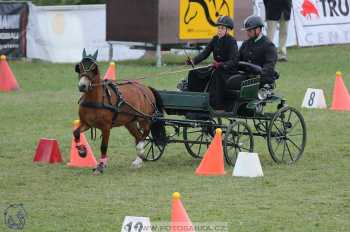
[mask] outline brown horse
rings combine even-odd
[[[156,116],[162,115],[163,109],[161,99],[157,91],[152,88],[133,82],[121,84],[115,84],[110,81],[101,80],[99,70],[96,61],[98,50],[92,55],[87,55],[84,48],[83,55],[83,59],[76,65],[75,70],[79,75],[79,91],[84,93],[80,100],[79,113],[80,121],[80,125],[73,133],[79,154],[82,158],[86,156],[86,147],[80,143],[80,134],[90,128],[97,128],[102,131],[101,156],[98,166],[94,171],[95,174],[102,173],[107,164],[107,150],[111,127],[125,126],[130,133],[134,136],[135,140],[137,155],[136,159],[133,161],[132,166],[138,168],[142,166],[144,149],[144,141],[151,131],[156,144],[164,143],[165,134],[164,123],[160,120],[156,120]]]

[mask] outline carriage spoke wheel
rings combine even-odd
[[[166,143],[164,144],[156,144],[152,136],[150,135],[146,138],[145,143],[144,150],[144,155],[143,160],[148,161],[155,161],[159,159],[162,155],[165,149]]]
[[[184,127],[183,132],[184,144],[186,148],[186,149],[191,156],[195,158],[200,159],[202,158],[203,154],[207,149],[212,140],[214,132],[215,129],[211,126],[207,125],[209,126],[194,127],[196,128],[188,127]]]
[[[303,117],[299,111],[294,108],[288,106],[282,108],[276,112],[270,122],[267,135],[267,143],[270,154],[273,160],[277,163],[283,163],[290,164],[294,163],[299,160],[303,153],[306,143],[306,126]]]
[[[228,164],[232,166],[234,166],[239,152],[253,152],[254,146],[254,141],[252,132],[248,124],[242,121],[234,121],[234,122],[230,124],[225,134],[223,148],[224,146],[224,153],[225,159]]]
[[[202,127],[195,127],[197,128],[186,127],[184,128],[183,133],[184,142],[186,149],[191,156],[195,158],[200,159],[202,158],[203,154],[207,149],[213,137],[209,127],[208,126],[204,126]]]

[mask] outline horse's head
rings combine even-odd
[[[79,75],[79,82],[78,86],[80,92],[88,92],[93,86],[93,84],[96,84],[99,80],[99,72],[97,64],[97,57],[98,51],[97,49],[93,55],[88,55],[86,54],[86,50],[84,48],[82,56],[82,59],[80,63],[76,64],[75,69],[75,70]]]

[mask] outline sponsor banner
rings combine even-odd
[[[210,39],[216,34],[217,30],[215,26],[217,20],[221,15],[233,17],[234,7],[234,0],[180,0],[179,3],[179,39]]]
[[[294,20],[293,14],[291,14],[291,18],[289,22],[288,29],[287,46],[295,46],[297,43],[296,33],[295,29]],[[265,7],[263,1],[264,0],[255,0],[254,3],[254,10],[255,14],[261,16],[265,21]],[[275,33],[274,39],[273,41],[276,46],[278,46],[279,42],[278,40],[279,36],[279,32],[278,27]],[[264,33],[266,36],[266,26],[264,29]]]
[[[296,28],[297,26],[297,32],[298,42],[300,46],[309,46],[320,45],[337,44],[350,43],[350,0],[293,0],[293,6]]]
[[[63,63],[68,62],[77,62],[81,60],[84,47],[88,53],[93,53],[97,48],[99,52],[97,57],[98,61],[108,60],[109,56],[109,45],[105,38],[106,34],[106,12],[105,5],[89,5],[67,6],[36,6],[30,3],[30,12],[27,33],[27,57],[50,61]],[[126,45],[113,44],[113,60],[135,59],[140,57],[144,54],[144,50],[132,50]]]
[[[26,3],[4,2],[0,2],[0,54],[4,54],[10,57],[22,57],[26,55],[26,29],[28,17],[28,6]]]

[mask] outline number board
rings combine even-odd
[[[151,227],[150,219],[147,217],[125,216],[122,227],[121,232],[152,232]]]
[[[309,108],[318,108],[322,109],[327,108],[326,102],[325,100],[324,93],[322,89],[318,89],[308,88],[305,94],[304,101],[303,99],[302,107]]]

